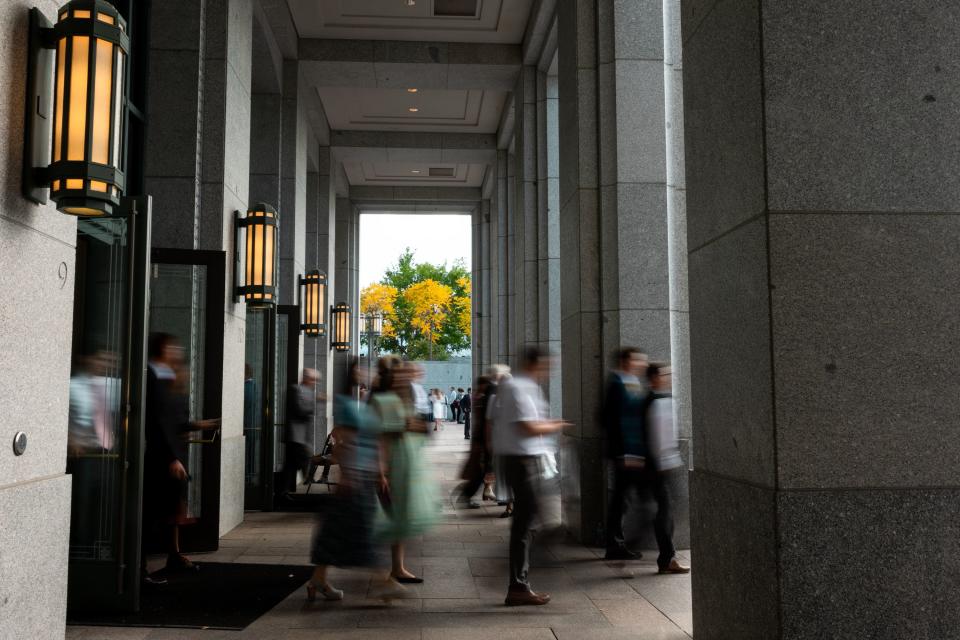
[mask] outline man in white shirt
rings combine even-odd
[[[553,439],[544,437],[562,430],[565,423],[549,419],[547,404],[539,385],[549,380],[550,362],[549,354],[537,347],[528,347],[523,354],[522,368],[519,374],[499,385],[495,402],[494,454],[501,456],[506,479],[514,497],[514,506],[510,540],[510,584],[505,602],[508,606],[543,605],[549,602],[551,596],[533,592],[528,581],[530,544],[532,540],[531,527],[541,510],[538,494],[541,477],[540,458],[553,452]]]

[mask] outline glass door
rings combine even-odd
[[[287,410],[289,405],[291,386],[299,382],[300,340],[300,307],[290,305],[280,305],[277,311],[277,328],[275,340],[274,378],[276,382],[274,392],[274,429],[275,463],[276,493],[278,498],[290,491],[296,492],[297,487],[292,483],[295,476],[288,476],[284,471],[286,449],[285,443],[287,424]]]
[[[244,403],[244,428],[246,457],[245,470],[245,491],[244,506],[246,510],[272,510],[277,447],[275,442],[273,409],[274,403],[274,357],[276,326],[276,310],[271,307],[262,308],[248,307],[246,317]]]
[[[225,253],[221,251],[154,249],[152,253],[150,316],[149,330],[151,334],[162,332],[174,336],[183,349],[183,362],[176,374],[173,392],[184,395],[189,423],[220,418],[222,414],[223,313],[225,298]],[[219,429],[186,431],[188,460],[184,463],[190,478],[187,486],[185,524],[180,527],[180,548],[184,553],[217,550],[219,542],[220,460],[221,455]]]
[[[68,608],[74,612],[107,611],[133,611],[139,606],[140,528],[139,512],[142,494],[143,410],[146,359],[145,355],[146,301],[150,293],[147,271],[150,221],[149,198],[134,199],[130,215],[98,219],[79,219],[77,227],[76,279],[74,304],[73,369],[70,380],[67,471],[72,475],[71,525],[69,555]]]

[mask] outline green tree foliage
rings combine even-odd
[[[387,271],[381,282],[368,286],[361,294],[361,309],[362,313],[381,312],[385,318],[383,335],[376,344],[380,353],[393,353],[411,359],[425,359],[446,360],[453,354],[470,348],[471,342],[470,328],[471,290],[470,274],[465,268],[462,260],[458,260],[451,266],[415,262],[413,253],[408,247],[400,256],[395,266]]]

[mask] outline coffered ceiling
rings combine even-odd
[[[466,134],[487,135],[496,134],[522,64],[521,47],[534,0],[286,0],[299,37],[298,56],[304,80],[317,92],[331,132],[384,132],[393,135],[418,135],[408,149],[393,149],[381,141],[382,136],[367,133],[360,147],[338,148],[337,157],[351,186],[377,187],[481,187],[492,150],[457,149],[456,144],[431,147],[431,134]]]
[[[290,10],[300,38],[369,39],[460,42],[512,43],[517,45],[522,41],[533,0],[289,0]]]
[[[407,89],[374,89],[319,87],[318,93],[323,103],[330,126],[334,130],[430,131],[437,132],[496,133],[502,108],[507,94],[502,91],[464,90],[419,90],[413,93]]]
[[[417,186],[440,187],[471,187],[476,188],[482,185],[486,168],[485,164],[470,164],[391,162],[345,161],[343,165],[350,185],[379,186]]]

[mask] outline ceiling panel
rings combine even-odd
[[[440,187],[468,187],[477,188],[482,186],[486,165],[479,163],[443,163],[344,161],[343,166],[349,182],[352,186],[417,186]],[[446,171],[452,174],[445,176],[431,175],[431,168],[434,174]]]
[[[533,0],[477,0],[477,11],[475,15],[436,15],[435,0],[416,0],[411,7],[406,0],[288,0],[290,10],[301,38],[372,39],[426,41],[504,43],[518,44],[522,42]],[[468,5],[459,0],[449,5]]]
[[[418,90],[414,93],[403,89],[337,88],[324,87],[317,89],[332,130],[424,131],[439,132],[496,133],[501,112],[506,98],[506,92],[477,90]]]

